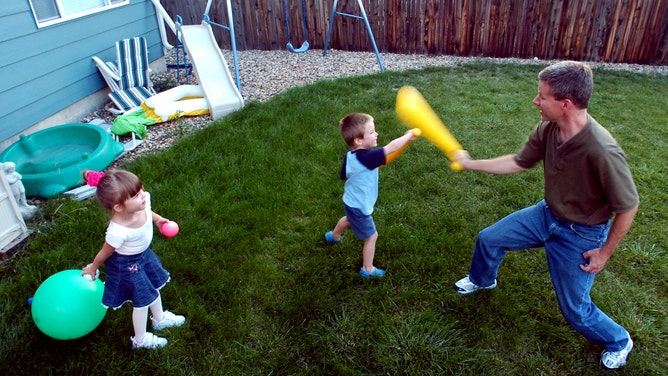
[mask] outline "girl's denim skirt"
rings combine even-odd
[[[131,302],[134,308],[142,308],[148,306],[158,299],[160,290],[170,279],[169,273],[163,267],[159,259],[151,249],[147,248],[144,252],[134,255],[122,255],[114,252],[105,262],[105,269],[106,277],[102,302],[103,306],[118,309],[126,302]]]

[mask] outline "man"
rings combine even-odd
[[[512,213],[478,234],[468,275],[455,283],[455,290],[461,294],[469,294],[481,289],[491,289],[497,286],[497,273],[505,252],[541,247],[545,247],[548,267],[561,311],[568,324],[590,341],[605,346],[600,361],[608,370],[624,366],[634,344],[628,332],[604,313],[591,301],[590,292],[596,273],[602,270],[631,226],[639,205],[638,194],[623,151],[608,131],[588,114],[587,109],[593,88],[593,74],[589,66],[576,62],[560,62],[546,68],[539,73],[538,94],[533,101],[540,111],[541,121],[517,153],[484,160],[473,160],[465,150],[456,154],[464,169],[495,174],[509,174],[523,171],[543,161],[545,186],[544,198],[534,206]]]

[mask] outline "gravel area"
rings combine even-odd
[[[264,101],[290,88],[310,84],[322,79],[335,78],[376,73],[381,71],[374,52],[350,52],[335,50],[327,50],[327,56],[323,57],[322,50],[311,50],[298,54],[283,50],[261,51],[257,50],[237,51],[243,98],[247,101]],[[148,127],[148,134],[143,143],[114,162],[114,166],[118,166],[141,155],[166,149],[178,138],[190,132],[207,126],[212,120],[209,115],[194,117],[186,117]],[[420,69],[430,66],[453,66],[473,60],[497,62],[512,62],[522,64],[544,64],[549,61],[534,59],[508,59],[421,55],[381,54],[384,66],[387,71],[399,71],[411,69]],[[668,75],[668,66],[655,66],[628,64],[591,63],[591,67],[603,67],[607,69],[632,71],[638,73]],[[176,71],[170,70],[152,75],[155,87],[168,83],[176,84]],[[111,125],[115,116],[107,110],[112,104],[108,103],[105,107],[85,117],[84,123],[99,117]],[[223,53],[234,78],[233,56],[231,51],[224,50]],[[166,64],[176,63],[174,53],[166,57]],[[196,84],[196,76],[190,75],[190,84]],[[181,75],[181,83],[186,84],[182,70]]]

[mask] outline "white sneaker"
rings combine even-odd
[[[163,320],[157,322],[152,318],[151,318],[153,330],[162,330],[168,328],[174,327],[178,327],[184,324],[186,320],[185,316],[180,315],[176,315],[168,311],[164,311],[163,316]]]
[[[132,349],[139,349],[143,348],[150,349],[155,349],[163,347],[167,345],[168,340],[164,338],[156,336],[150,332],[146,332],[141,342],[137,342],[134,337],[131,337],[132,345]]]
[[[617,369],[625,365],[627,361],[629,355],[633,348],[634,343],[631,338],[627,333],[629,339],[624,349],[617,351],[610,351],[606,350],[602,352],[600,361],[603,366],[608,369]]]
[[[463,295],[469,294],[482,289],[492,289],[496,287],[497,283],[496,278],[491,285],[484,287],[479,286],[470,281],[468,274],[467,276],[461,279],[454,284],[454,289],[459,293]]]

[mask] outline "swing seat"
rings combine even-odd
[[[283,5],[285,22],[287,38],[288,41],[286,45],[287,50],[293,53],[303,53],[307,51],[310,46],[308,42],[308,29],[306,15],[306,5],[305,0],[302,0],[302,10],[304,33],[304,41],[300,47],[296,49],[292,44],[290,38],[290,32],[288,16],[288,11],[287,0],[283,0]]]
[[[297,49],[295,49],[293,45],[289,41],[286,46],[287,50],[293,53],[303,53],[307,51],[310,47],[309,43],[308,41],[304,41],[301,46]]]

